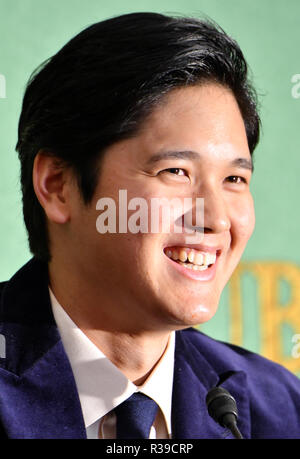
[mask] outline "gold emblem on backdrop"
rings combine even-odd
[[[259,327],[260,345],[258,352],[262,355],[281,364],[291,371],[298,374],[300,370],[300,267],[290,262],[271,261],[267,262],[241,262],[235,271],[228,285],[230,320],[230,342],[242,346],[246,327]],[[244,317],[246,313],[243,299],[242,282],[243,277],[250,274],[255,280],[257,292],[256,296],[258,315],[258,323],[245,322]],[[288,286],[289,292],[288,299],[283,302],[281,292],[281,285],[283,281]],[[283,330],[286,326],[290,331],[290,335],[284,337]],[[247,329],[247,333],[252,332]]]

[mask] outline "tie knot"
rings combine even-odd
[[[117,407],[114,409],[117,419],[117,439],[128,439],[149,438],[150,429],[156,416],[158,409],[156,402],[141,392],[136,392],[130,397]]]

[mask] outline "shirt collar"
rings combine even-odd
[[[51,303],[54,317],[59,330],[64,347],[72,368],[79,396],[86,429],[95,422],[128,398],[138,390],[149,396],[156,401],[163,413],[169,434],[171,432],[171,409],[175,343],[175,332],[171,333],[168,345],[162,357],[143,385],[138,387],[131,382],[101,351],[77,326],[58,302],[50,288],[49,289]]]
[[[143,385],[138,387],[139,390],[153,399],[159,406],[164,416],[169,435],[172,432],[171,425],[172,390],[173,384],[174,362],[175,342],[175,332],[171,332],[167,347],[162,357]]]

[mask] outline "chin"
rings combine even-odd
[[[215,314],[217,310],[218,305],[205,305],[201,304],[196,307],[193,315],[191,318],[191,326],[193,326],[204,323],[210,320]]]
[[[173,310],[171,314],[171,320],[173,325],[176,325],[176,328],[179,329],[196,326],[200,324],[204,323],[210,320],[215,314],[218,308],[218,304],[214,302],[210,304],[206,303],[200,303],[188,306],[189,305],[185,304],[183,309],[181,305],[176,312]]]

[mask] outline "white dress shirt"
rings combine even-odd
[[[94,439],[98,438],[109,439],[116,438],[116,423],[115,414],[111,411],[137,391],[141,392],[155,400],[159,407],[158,413],[151,429],[149,438],[157,438],[164,439],[171,438],[171,408],[174,364],[175,332],[171,333],[167,347],[161,359],[143,385],[139,386],[134,385],[99,349],[77,326],[59,303],[49,287],[51,303],[54,316],[67,355],[71,365],[78,392],[88,439]]]

